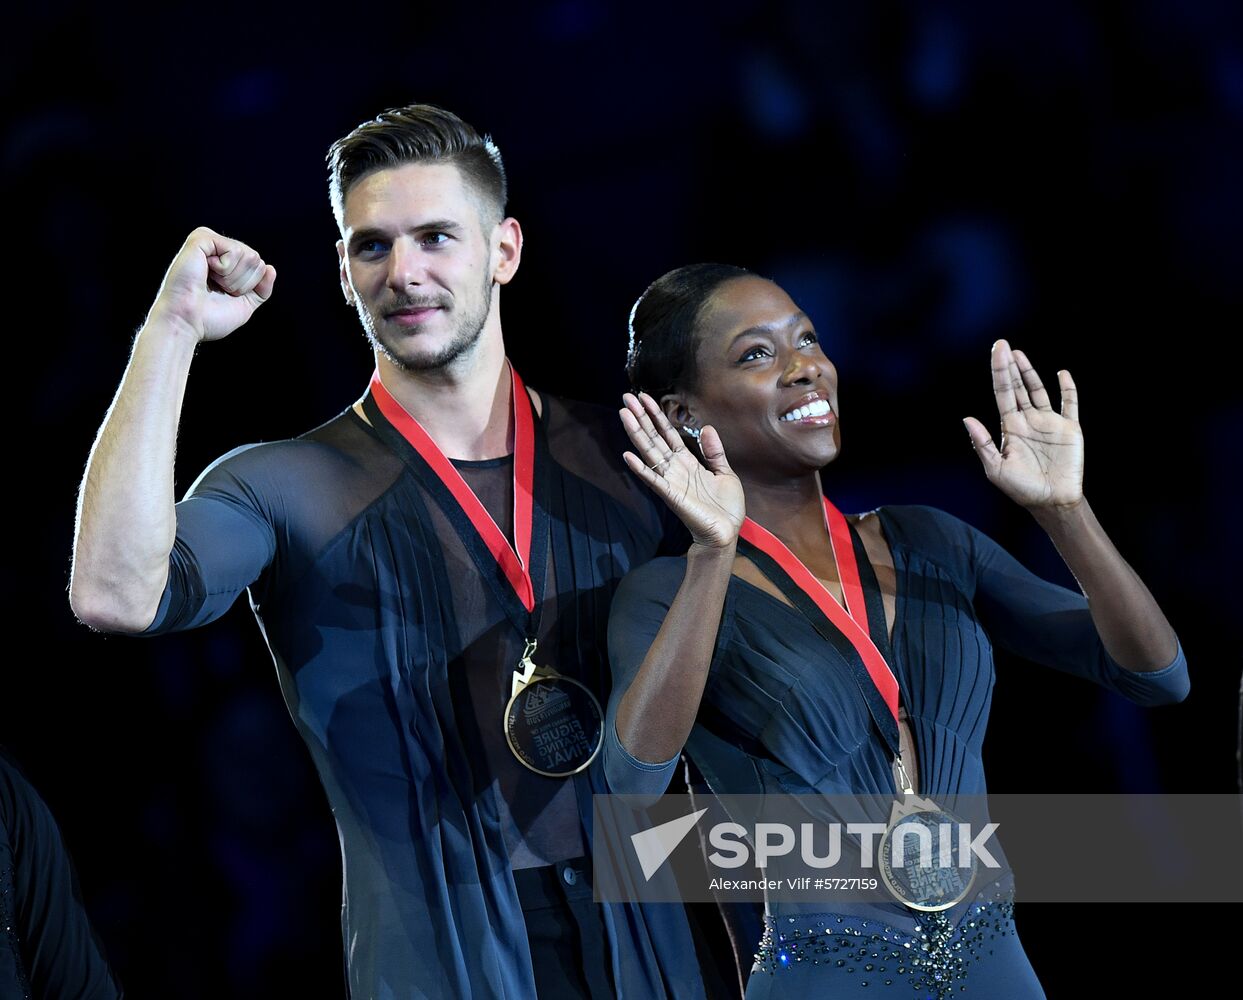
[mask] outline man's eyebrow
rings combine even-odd
[[[349,238],[348,244],[351,250],[355,250],[362,243],[372,240],[382,240],[387,238],[386,234],[379,230],[374,228],[364,228],[353,231]]]
[[[450,219],[439,219],[420,224],[411,231],[417,233],[432,231],[442,231],[448,233],[453,233],[460,232],[463,228],[461,224]]]
[[[800,311],[793,314],[784,320],[774,321],[770,323],[750,327],[741,331],[732,338],[729,345],[730,350],[740,340],[748,336],[761,335],[768,335],[800,324],[810,319],[805,313]]]
[[[354,231],[350,236],[348,244],[351,251],[356,250],[362,243],[372,240],[386,241],[393,239],[389,232],[375,227],[365,227]],[[429,220],[413,228],[410,232],[417,234],[429,232],[443,232],[454,234],[461,232],[463,227],[457,222],[447,219]]]

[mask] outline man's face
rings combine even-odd
[[[344,238],[337,243],[343,292],[356,308],[369,340],[399,369],[421,371],[443,368],[471,351],[489,322],[500,325],[493,304],[493,281],[507,282],[517,263],[506,259],[504,231],[512,219],[495,226],[484,214],[482,201],[453,164],[414,163],[375,171],[356,182],[344,198]]]

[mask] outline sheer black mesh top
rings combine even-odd
[[[372,427],[351,408],[297,439],[246,446],[213,463],[177,505],[177,533],[166,591],[148,635],[200,626],[220,616],[245,588],[272,653],[285,699],[318,769],[339,828],[345,877],[344,929],[352,989],[358,996],[384,995],[383,983],[437,982],[446,995],[528,996],[529,955],[510,870],[586,854],[592,791],[605,791],[600,762],[573,779],[548,778],[527,770],[512,757],[503,737],[502,714],[523,643],[440,508]],[[620,461],[628,443],[615,413],[543,395],[540,424],[547,443],[550,527],[538,660],[588,685],[605,705],[610,691],[606,636],[610,598],[623,575],[664,549],[685,548],[682,530]],[[501,529],[512,539],[512,464],[509,459],[454,463]],[[643,938],[647,955],[659,946]]]

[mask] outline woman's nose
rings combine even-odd
[[[815,380],[821,373],[821,368],[815,358],[795,351],[784,371],[782,380],[784,384],[795,384]]]

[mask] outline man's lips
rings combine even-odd
[[[441,307],[435,306],[424,306],[422,307],[410,307],[397,310],[386,314],[386,318],[390,321],[402,326],[416,326],[440,311]]]

